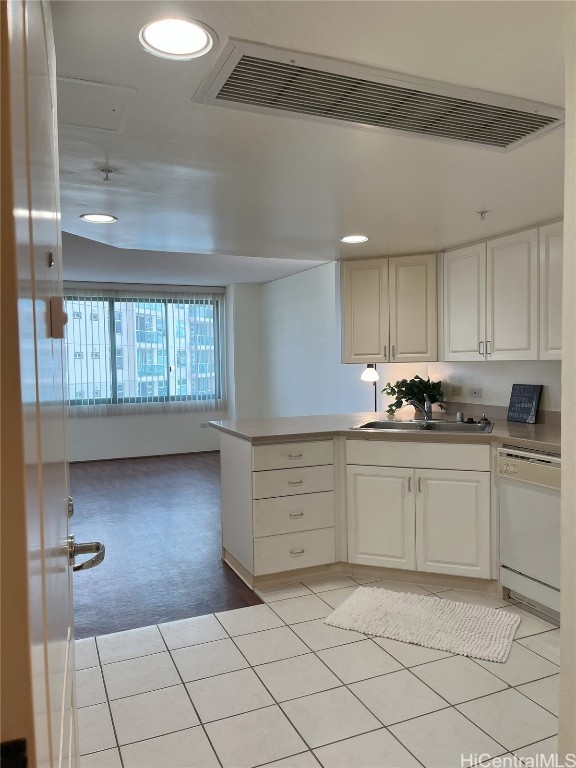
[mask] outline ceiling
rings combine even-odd
[[[563,105],[563,2],[469,2],[333,0],[164,2],[66,0],[52,3],[58,76],[123,87],[112,91],[128,104],[118,131],[60,125],[62,227],[71,236],[63,239],[66,278],[142,282],[171,282],[224,285],[234,282],[266,282],[333,259],[435,251],[562,216],[564,130],[560,128],[507,153],[476,147],[284,116],[267,115],[190,101],[230,36],[464,86]],[[170,14],[186,15],[209,25],[217,32],[219,44],[205,56],[185,63],[163,60],[146,53],[138,43],[138,32],[146,22]],[[95,88],[62,81],[58,104],[64,119],[81,113],[88,124],[99,124],[98,101],[88,96]],[[78,218],[86,211],[113,213],[119,221],[111,225],[88,225]],[[369,235],[368,243],[343,246],[338,237],[359,232]],[[117,169],[107,183],[98,169],[106,164]],[[485,222],[476,212],[489,209]]]

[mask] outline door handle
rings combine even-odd
[[[387,345],[384,345],[384,360],[387,360]]]
[[[105,559],[105,547],[103,543],[97,542],[76,543],[73,535],[69,535],[68,540],[69,562],[74,572],[84,570],[90,569],[100,564]],[[93,557],[75,566],[75,557],[83,554],[95,554]]]
[[[298,480],[296,481],[288,481],[288,485],[291,486],[297,486],[303,484],[303,480]]]
[[[395,345],[392,345],[392,358],[395,359],[396,355]]]
[[[478,345],[478,353],[479,355],[484,356],[484,341],[480,341]]]
[[[410,494],[412,489],[411,486],[411,477],[409,477],[407,479],[408,487],[408,491]]]
[[[67,506],[68,518],[71,518],[74,514],[74,501],[73,497],[69,496],[67,498]]]
[[[301,452],[297,453],[289,453],[288,456],[289,459],[298,459],[303,457],[303,453]]]
[[[420,493],[422,492],[421,481],[421,477],[418,477],[418,492]]]
[[[294,511],[289,513],[289,517],[292,518],[300,518],[304,516],[304,512],[301,511],[297,512]]]
[[[490,355],[492,354],[491,347],[491,342],[492,341],[488,340],[486,342],[486,352],[489,356]]]

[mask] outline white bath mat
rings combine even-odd
[[[352,595],[324,620],[326,624],[375,636],[384,637],[488,661],[505,662],[508,657],[515,632],[520,620],[518,615],[479,605],[452,601],[438,597],[396,592],[379,588],[359,587]]]

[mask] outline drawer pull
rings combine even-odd
[[[288,458],[291,459],[296,459],[304,457],[302,452],[299,453],[292,453],[288,454]]]
[[[293,486],[303,485],[303,480],[299,480],[295,481],[288,481],[288,485]]]
[[[292,556],[300,556],[304,554],[305,552],[304,548],[303,548],[299,550],[290,550],[291,557]]]
[[[304,512],[300,511],[301,512],[290,512],[289,515],[290,518],[300,518],[304,516]]]

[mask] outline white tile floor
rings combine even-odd
[[[336,575],[260,591],[264,604],[76,642],[81,768],[251,768],[268,765],[280,768],[399,768],[460,768],[462,756],[478,755],[477,760],[509,754],[530,761],[540,752],[548,755],[556,750],[558,699],[559,629],[506,601],[475,592],[378,580],[369,585],[477,603],[518,613],[522,618],[509,660],[504,664],[482,662],[425,648],[326,626],[323,621],[362,581]]]

